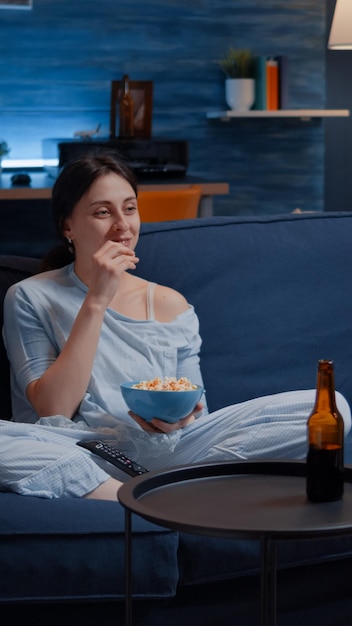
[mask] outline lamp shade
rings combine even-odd
[[[344,49],[352,49],[352,0],[336,0],[336,2],[328,44],[329,49],[343,50]]]

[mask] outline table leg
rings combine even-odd
[[[132,533],[131,512],[127,509],[125,509],[125,626],[132,626]]]
[[[276,626],[277,618],[277,545],[276,541],[265,536],[261,537],[261,613],[261,626]]]
[[[202,195],[200,201],[198,211],[198,217],[212,217],[213,215],[213,197],[210,195]]]

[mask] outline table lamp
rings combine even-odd
[[[334,50],[339,50],[352,49],[352,0],[336,0],[336,2],[328,44],[328,48]]]

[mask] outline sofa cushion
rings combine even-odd
[[[123,598],[125,593],[124,572],[124,510],[119,503],[71,498],[63,499],[44,499],[1,492],[0,521],[0,602],[45,601],[97,599],[105,600]],[[133,594],[140,598],[158,598],[174,596],[178,581],[178,568],[177,559],[178,537],[177,533],[169,531],[133,516],[132,522],[133,538],[132,550]]]

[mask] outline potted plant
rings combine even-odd
[[[254,103],[255,97],[254,58],[250,50],[246,49],[236,49],[229,47],[226,55],[218,61],[219,66],[225,74],[226,78],[225,83],[225,96],[226,102],[231,109],[236,109],[245,111],[250,109]]]
[[[0,140],[0,174],[2,169],[1,161],[2,163],[2,158],[7,155],[10,151],[10,150],[6,141],[2,140]]]

